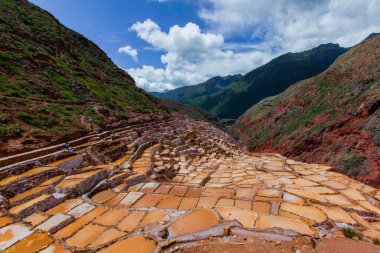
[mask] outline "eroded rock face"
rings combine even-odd
[[[271,153],[250,153],[241,148],[226,134],[205,123],[193,121],[178,114],[173,121],[139,125],[120,129],[114,132],[101,133],[90,141],[74,147],[72,156],[50,161],[35,168],[25,168],[14,174],[3,172],[4,177],[0,182],[0,192],[3,196],[0,220],[0,250],[16,252],[30,244],[34,251],[49,252],[91,251],[110,252],[146,252],[183,250],[187,252],[212,242],[212,238],[219,238],[226,243],[235,240],[267,240],[269,250],[275,252],[289,249],[292,243],[301,249],[309,247],[311,238],[323,246],[326,238],[342,237],[341,227],[350,226],[362,233],[366,242],[380,236],[380,192],[376,189],[337,173],[332,172],[330,166],[302,163]],[[6,169],[13,172],[12,165]]]

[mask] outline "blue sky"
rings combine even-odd
[[[160,52],[143,48],[149,48],[149,44],[138,38],[135,33],[128,30],[136,21],[143,21],[149,18],[160,22],[162,29],[167,30],[174,24],[184,25],[190,22],[202,23],[201,19],[198,18],[194,4],[188,4],[178,1],[173,1],[163,4],[157,1],[139,0],[37,0],[31,0],[31,2],[48,11],[54,15],[58,20],[66,26],[80,33],[97,44],[103,50],[108,54],[117,65],[123,68],[135,68],[144,65],[163,66],[160,60]],[[130,45],[131,47],[139,49],[138,63],[134,61],[127,55],[118,53],[118,49],[126,45]]]
[[[371,33],[380,31],[380,0],[262,0],[245,0],[29,0],[33,3],[52,13],[63,24],[92,40],[111,57],[114,62],[133,76],[139,86],[151,91],[160,91],[177,87],[196,84],[216,75],[244,74],[283,53],[307,50],[324,43],[337,43],[346,47],[355,45]]]

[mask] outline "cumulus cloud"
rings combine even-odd
[[[127,70],[135,79],[138,85],[151,91],[161,91],[166,89],[170,89],[182,86],[195,84],[217,75],[223,75],[245,73],[261,65],[266,62],[272,57],[270,52],[263,50],[259,50],[237,53],[231,50],[224,49],[224,38],[221,34],[207,33],[203,33],[197,24],[189,23],[182,27],[176,25],[171,27],[168,32],[162,31],[159,25],[148,18],[143,22],[137,22],[129,30],[136,32],[139,37],[151,45],[154,49],[163,51],[164,53],[161,57],[161,61],[166,68],[154,68],[150,66],[145,66],[141,68]]]
[[[129,30],[136,32],[138,36],[149,44],[149,48],[163,53],[161,58],[164,68],[156,68],[149,66],[126,70],[137,80],[137,84],[149,90],[159,91],[198,83],[216,75],[243,74],[267,62],[274,57],[287,52],[298,52],[310,49],[324,43],[338,43],[342,46],[347,47],[353,46],[361,41],[371,33],[380,31],[380,0],[231,0],[199,0],[199,17],[205,21],[207,30],[203,32],[197,24],[189,23],[182,27],[177,25],[172,26],[167,32],[162,30],[158,24],[149,19],[142,22],[135,23]]]
[[[137,50],[132,48],[132,47],[128,45],[123,47],[122,47],[118,49],[119,54],[120,53],[124,53],[130,56],[134,61],[138,61],[138,54]]]
[[[199,16],[209,24],[212,30],[222,34],[225,36],[244,35],[249,34],[253,39],[257,39],[263,43],[270,46],[279,48],[283,51],[299,51],[309,49],[322,43],[334,42],[346,47],[354,45],[362,40],[371,33],[380,31],[380,1],[375,0],[257,0],[253,2],[250,0],[204,0],[207,4],[199,12]]]

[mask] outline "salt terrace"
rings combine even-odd
[[[328,237],[341,236],[340,227],[351,226],[368,238],[380,238],[380,191],[340,174],[332,172],[328,166],[298,162],[276,154],[255,154],[238,147],[228,135],[206,123],[192,121],[183,115],[169,120],[137,125],[93,135],[72,143],[73,150],[64,149],[60,146],[42,150],[39,155],[33,154],[22,156],[23,161],[18,161],[17,156],[0,159],[3,167],[0,171],[1,212],[0,225],[0,252],[63,252],[78,251],[125,252],[172,252],[186,247],[189,242],[203,241],[211,237],[227,238],[231,236],[245,238],[255,237],[275,241],[290,241],[296,237],[308,237],[317,240]]]

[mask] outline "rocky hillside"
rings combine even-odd
[[[329,67],[339,55],[340,55],[348,50],[336,44],[324,44],[310,50],[298,53],[289,53],[279,56],[268,63],[250,72],[235,82],[225,88],[214,94],[196,98],[192,103],[193,105],[218,115],[221,118],[231,118],[236,119],[252,106],[264,98],[270,96],[276,95],[283,91],[295,82],[314,76],[320,73]]]
[[[149,120],[164,110],[159,101],[136,87],[133,79],[127,74],[116,66],[96,45],[79,34],[63,26],[50,14],[25,0],[1,0],[0,5],[0,151],[0,156],[19,151],[31,149],[81,136],[85,133],[106,127],[117,127],[116,122],[121,125],[128,122]]]
[[[193,104],[192,101],[198,97],[214,94],[223,88],[236,81],[243,76],[240,75],[230,75],[225,77],[217,76],[212,78],[202,83],[194,85],[181,87],[173,90],[162,92],[151,92],[150,94],[154,96],[159,98],[177,100],[175,101],[190,103],[188,104]]]
[[[380,35],[373,35],[341,56],[332,66],[322,73],[315,77],[298,83],[292,86],[280,95],[266,99],[253,107],[237,120],[231,131],[242,142],[248,144],[251,150],[260,151],[276,151],[288,156],[309,162],[327,163],[334,166],[337,171],[342,172],[374,186],[380,187],[380,45]]]

